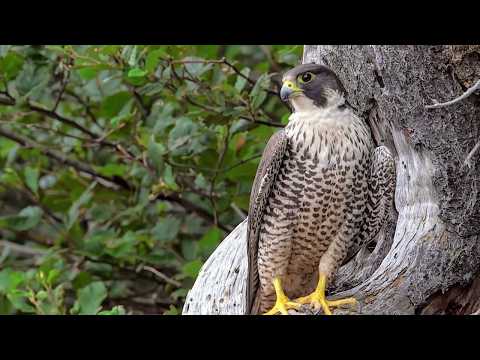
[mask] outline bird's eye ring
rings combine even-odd
[[[307,83],[311,82],[314,78],[314,74],[310,72],[307,72],[300,75],[299,80],[302,83]]]

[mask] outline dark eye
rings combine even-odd
[[[300,81],[303,83],[307,83],[313,80],[314,76],[315,75],[310,72],[306,72],[300,76]]]

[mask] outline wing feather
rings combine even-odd
[[[263,153],[255,178],[252,188],[249,207],[247,236],[248,246],[248,273],[247,296],[247,314],[251,313],[253,304],[259,284],[259,279],[257,262],[258,250],[259,232],[264,212],[271,189],[282,163],[288,144],[288,140],[283,129],[273,135],[268,142]]]
[[[353,258],[362,247],[368,245],[377,235],[384,224],[394,196],[395,186],[395,163],[392,155],[389,149],[384,146],[380,146],[374,149],[371,162],[370,177],[368,184],[368,196],[365,219],[361,226],[360,230],[348,252],[344,264]]]

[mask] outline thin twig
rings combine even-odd
[[[268,121],[256,119],[249,118],[244,116],[240,116],[239,118],[250,122],[264,125],[268,126],[282,128],[286,126],[280,123],[276,123]]]
[[[10,139],[25,147],[34,148],[39,150],[47,156],[55,160],[68,165],[80,171],[91,175],[94,177],[105,180],[110,183],[128,190],[131,190],[131,186],[123,179],[119,177],[110,177],[102,175],[97,172],[89,165],[67,157],[63,154],[55,151],[45,146],[39,144],[30,139],[20,136],[0,126],[0,135]]]
[[[222,58],[224,64],[228,66],[239,76],[243,78],[248,81],[251,85],[255,85],[255,81],[246,76],[240,71],[232,64],[227,61],[226,58]]]
[[[228,146],[230,135],[229,126],[225,126],[226,131],[223,142],[223,147],[219,158],[216,167],[214,174],[212,178],[211,183],[209,194],[209,198],[213,209],[214,218],[214,222],[217,227],[218,224],[218,216],[216,207],[216,203],[213,195],[214,193],[216,181],[223,163],[226,153],[228,150]]]
[[[54,112],[56,111],[61,101],[67,85],[69,80],[70,73],[71,72],[67,70],[64,74],[64,77],[61,82],[61,86],[59,94],[57,97],[56,101],[52,110]]]
[[[12,106],[16,103],[14,98],[6,91],[0,91],[0,95],[4,96],[4,98],[1,98],[0,96],[0,104],[3,105]]]
[[[232,202],[230,206],[237,214],[242,220],[243,221],[247,216],[247,214],[240,209],[236,204]]]
[[[73,167],[74,168],[93,177],[103,181],[104,182],[98,181],[105,186],[105,182],[117,188],[119,187],[131,191],[133,188],[126,180],[119,176],[110,177],[102,175],[97,172],[89,165],[67,157],[63,154],[55,151],[45,146],[39,144],[30,139],[23,137],[3,128],[0,125],[0,135],[10,139],[25,147],[34,148],[39,150],[47,156],[55,160]],[[212,214],[198,206],[178,196],[178,194],[166,195],[162,195],[155,196],[158,199],[176,203],[183,207],[185,209],[195,213],[206,220],[210,222],[214,221]],[[232,231],[229,228],[221,224],[217,226],[226,231]]]
[[[221,170],[223,172],[227,172],[250,161],[260,157],[262,156],[262,152],[258,154],[254,155],[246,159],[242,160],[237,163],[230,166]]]
[[[139,276],[146,279],[151,280],[151,277],[144,272],[139,272],[138,269],[123,266],[108,259],[102,257],[98,258],[93,257],[78,251],[76,251],[64,246],[59,249],[59,251],[63,252],[74,261],[78,262],[79,260],[83,263],[86,260],[96,263],[107,264],[121,271]],[[40,255],[44,254],[49,250],[36,249],[28,248],[27,246],[5,241],[0,241],[0,246],[9,247],[14,251],[21,252],[32,255]],[[147,272],[152,273],[164,281],[177,287],[181,287],[181,284],[175,280],[169,278],[152,267],[144,265],[142,270],[147,270]],[[27,240],[37,243],[44,246],[51,247],[48,242],[36,236],[31,232],[28,232],[27,236],[28,236]]]
[[[222,59],[218,60],[181,60],[169,61],[170,65],[183,64],[218,64],[223,65],[221,64],[228,66],[232,70],[239,76],[246,80],[250,85],[255,85],[255,81],[244,74],[234,65],[228,61],[224,56]],[[271,95],[278,96],[279,94],[278,92],[270,89],[262,89]],[[192,79],[188,79],[192,81]]]
[[[77,129],[93,138],[97,138],[98,136],[86,128],[79,124],[73,120],[63,116],[54,111],[49,110],[33,104],[28,102],[28,106],[30,110],[35,111],[42,114],[46,116],[57,120],[68,125]]]
[[[473,94],[476,90],[480,90],[480,80],[477,81],[477,82],[460,96],[450,101],[443,103],[438,103],[435,99],[433,105],[428,105],[424,107],[427,109],[431,109],[445,107],[449,106],[458,102],[468,97]]]
[[[90,142],[92,140],[82,137],[73,135],[51,128],[45,127],[35,124],[26,124],[24,125],[28,128],[34,128],[46,131],[47,132],[51,132],[58,135],[65,137],[67,137],[86,142]]]
[[[185,209],[190,211],[196,214],[200,217],[210,222],[214,223],[213,215],[207,211],[193,203],[185,199],[180,197],[179,195],[175,193],[168,195],[160,193],[155,196],[155,200],[162,200],[177,203]],[[230,232],[232,229],[218,222],[217,226],[226,232]]]
[[[276,123],[264,120],[254,119],[244,116],[240,116],[239,119],[243,119],[250,122],[265,125],[267,126],[283,128],[285,126],[284,125],[280,123]],[[215,109],[202,104],[198,103],[190,98],[187,94],[184,98],[188,102],[192,105],[200,108],[206,111],[214,113],[223,116],[223,114]]]
[[[178,288],[179,288],[183,285],[181,283],[173,279],[172,279],[161,272],[150,266],[141,266],[141,270],[145,270],[148,271],[152,273],[164,281]]]
[[[18,244],[5,240],[0,240],[0,247],[8,248],[13,251],[22,254],[37,256],[40,255],[45,255],[47,252],[47,250],[40,249],[36,249],[23,245]]]
[[[85,111],[87,115],[100,129],[104,130],[103,126],[99,123],[96,117],[93,113],[90,106],[87,101],[83,100],[80,96],[66,88],[65,93],[66,94],[73,98],[81,105],[85,108]]]

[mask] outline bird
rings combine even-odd
[[[381,228],[391,205],[395,187],[395,162],[389,149],[385,146],[376,146],[369,127],[365,120],[357,115],[346,99],[346,91],[338,77],[327,65],[311,63],[298,65],[283,74],[280,97],[292,110],[286,126],[272,135],[263,152],[251,190],[249,207],[247,231],[248,274],[246,314],[287,315],[289,311],[307,305],[328,315],[332,315],[332,309],[341,306],[359,304],[355,298],[332,300],[326,299],[326,289],[340,266],[374,238]]]

